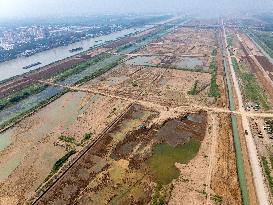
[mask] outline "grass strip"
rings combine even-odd
[[[262,166],[263,164],[265,174],[269,184],[270,191],[273,195],[273,178],[272,178],[270,169],[269,164],[266,158],[267,157],[262,156]]]
[[[197,79],[194,83],[194,84],[190,91],[188,91],[188,94],[191,95],[196,95],[197,93],[197,87],[199,82]]]
[[[58,173],[58,171],[69,158],[71,156],[77,152],[73,149],[74,150],[71,150],[61,158],[54,163],[56,164],[54,164],[52,169],[48,176],[45,178],[44,182],[48,181],[48,179],[50,179],[57,171]]]
[[[273,58],[273,35],[271,33],[258,31],[251,31],[247,30],[246,32],[250,37],[254,39],[256,43],[262,47],[269,56]]]
[[[237,58],[232,57],[232,63],[235,71],[241,80],[243,88],[243,94],[245,98],[252,102],[260,104],[263,108],[267,110],[270,109],[270,108],[267,97],[262,89],[259,85],[257,81],[256,76],[253,74],[248,72],[244,72],[244,71],[241,65],[239,65],[236,59]]]
[[[210,65],[211,77],[211,81],[209,93],[209,97],[219,98],[220,97],[220,93],[219,88],[217,84],[217,68],[216,61],[215,57],[212,57],[212,61]]]
[[[80,80],[76,83],[74,84],[76,85],[80,85],[97,77],[105,73],[114,67],[118,65],[118,61],[116,62],[114,62],[103,67],[99,69],[93,73],[89,76],[85,76],[84,78]]]
[[[66,70],[59,73],[53,76],[53,81],[56,82],[62,81],[64,80],[68,77],[79,73],[91,66],[94,65],[99,62],[111,56],[109,55],[111,54],[102,54],[98,56],[87,61],[79,63],[79,64],[72,67],[73,68],[66,69]]]

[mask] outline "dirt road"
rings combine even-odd
[[[207,200],[206,204],[208,205],[211,204],[210,196],[211,194],[211,190],[210,192],[211,186],[211,179],[214,165],[215,165],[216,158],[215,156],[216,154],[217,142],[218,128],[219,124],[217,115],[213,114],[212,117],[212,136],[211,149],[209,157],[209,165],[206,182],[206,186],[205,191],[208,195],[207,196]]]
[[[115,99],[119,99],[128,101],[132,103],[136,103],[150,107],[164,107],[165,109],[169,108],[169,107],[161,105],[148,101],[136,99],[110,94],[99,90],[83,88],[75,86],[68,86],[50,82],[48,81],[44,81],[40,80],[37,82],[44,84],[53,86],[66,88],[73,91],[87,92],[89,93],[98,94],[104,96],[110,97]],[[193,104],[189,105],[183,105],[176,107],[172,108],[172,109],[179,111],[183,109],[196,110],[196,111],[200,110],[204,110],[209,112],[218,113],[230,113],[236,115],[242,115],[242,113],[247,117],[253,117],[258,118],[256,117],[267,118],[273,118],[273,113],[267,112],[261,113],[263,112],[255,112],[251,111],[247,112],[243,109],[238,111],[230,111],[230,110],[226,108],[212,107],[201,106],[196,104]]]
[[[230,71],[232,76],[233,83],[237,98],[238,99],[239,111],[241,114],[243,129],[247,131],[248,135],[245,136],[246,140],[249,157],[250,162],[254,179],[253,179],[257,196],[259,204],[262,205],[269,205],[268,191],[264,182],[264,177],[262,172],[262,168],[259,161],[257,150],[251,131],[249,122],[247,118],[247,115],[244,109],[244,106],[241,92],[238,81],[236,77],[234,69],[232,63],[231,57],[229,53],[228,48],[227,50],[228,56],[227,56],[229,64]],[[223,29],[225,42],[225,46],[227,49],[227,42],[227,38],[224,26],[223,24]]]

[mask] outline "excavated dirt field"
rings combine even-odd
[[[81,87],[88,89],[94,89],[108,94],[121,96],[133,99],[149,101],[150,102],[167,106],[178,106],[188,104],[197,103],[203,105],[210,105],[210,100],[208,96],[208,93],[210,81],[210,74],[206,73],[202,73],[161,68],[137,66],[130,66],[123,64],[95,80],[91,81],[83,86]],[[195,81],[199,81],[198,95],[193,96],[187,94],[193,86]]]
[[[138,52],[141,53],[158,55],[159,54],[170,54],[176,57],[183,55],[196,55],[208,57],[210,56],[212,49],[215,45],[215,35],[214,30],[208,29],[200,29],[184,28],[180,28],[175,31],[157,40],[157,42],[150,45]]]
[[[212,50],[217,47],[215,29],[205,29],[182,28],[171,33],[142,49],[139,53],[151,54],[153,66],[147,65],[139,65],[123,62],[105,74],[82,85],[81,87],[100,94],[94,94],[82,92],[70,92],[19,123],[13,128],[0,135],[7,139],[8,143],[0,144],[0,204],[22,204],[31,197],[32,202],[37,199],[37,204],[148,204],[165,202],[171,204],[213,204],[216,195],[221,197],[223,204],[240,204],[240,195],[237,178],[232,141],[226,142],[223,129],[231,125],[229,120],[213,113],[207,113],[203,111],[192,113],[191,105],[218,107],[226,106],[226,98],[222,75],[223,71],[220,50],[216,59],[219,67],[217,74],[217,82],[223,95],[216,101],[208,96],[211,78],[211,74],[207,72],[192,72],[192,70],[174,69],[171,65],[184,58],[195,58],[202,61],[194,61],[193,67],[199,64],[206,67],[210,64]],[[76,149],[76,154],[71,157],[65,166],[35,193],[35,191],[48,175],[55,162],[72,149]],[[188,95],[192,88],[197,81],[197,95]],[[84,135],[91,133],[91,139],[83,141]],[[174,109],[180,106],[189,106],[188,109]],[[61,136],[67,140],[60,140]],[[218,182],[222,188],[217,187]]]
[[[257,60],[258,60],[261,65],[265,70],[268,74],[272,81],[273,81],[273,64],[271,63],[270,62],[265,56],[255,56]]]
[[[200,29],[182,28],[174,31],[159,39],[155,42],[150,44],[135,54],[140,56],[130,58],[127,62],[123,63],[104,75],[81,86],[86,89],[94,89],[112,95],[116,95],[131,99],[148,101],[154,103],[171,107],[196,103],[203,105],[210,106],[214,103],[214,100],[208,97],[211,76],[208,72],[211,59],[212,50],[216,48],[216,31],[208,29]],[[197,94],[193,96],[188,94],[196,82],[198,82],[197,90]],[[203,72],[191,72],[199,70]],[[222,80],[216,81],[221,84]]]
[[[260,64],[268,75],[271,80],[273,81],[273,66],[269,61],[262,53],[253,42],[252,42],[250,38],[244,34],[240,34],[242,37],[247,46]],[[257,77],[260,78],[260,81],[267,90],[267,91],[273,100],[272,87],[272,81],[271,83],[264,80],[264,72],[263,74],[253,60],[248,56],[245,50],[241,44],[240,47],[242,51],[244,56],[246,56],[246,57],[251,65],[252,70],[256,73]]]
[[[250,50],[251,50],[252,54],[256,56],[263,56],[262,52],[257,47],[252,41],[246,34],[240,34],[240,35],[242,39]]]

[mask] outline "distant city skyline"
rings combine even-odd
[[[116,13],[181,13],[193,15],[198,15],[210,17],[210,16],[223,15],[231,13],[236,13],[252,11],[265,12],[273,10],[273,0],[239,0],[235,1],[225,0],[167,0],[169,1],[163,0],[112,0],[46,0],[48,1],[40,0],[0,0],[0,19],[11,18],[45,17],[79,16],[90,15]]]

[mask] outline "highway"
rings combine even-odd
[[[245,139],[246,141],[249,158],[252,171],[253,179],[254,184],[258,202],[261,205],[270,205],[269,200],[267,187],[265,183],[264,182],[264,178],[261,165],[258,156],[256,145],[253,138],[250,127],[249,121],[247,117],[247,113],[245,111],[244,107],[243,100],[239,84],[233,67],[231,57],[229,53],[228,49],[226,49],[227,51],[227,58],[234,87],[235,92],[237,97],[239,109],[239,111],[241,114],[242,123],[243,129],[247,131],[249,135],[245,135]],[[227,48],[227,38],[225,28],[223,23],[223,31],[224,35],[225,47]]]

